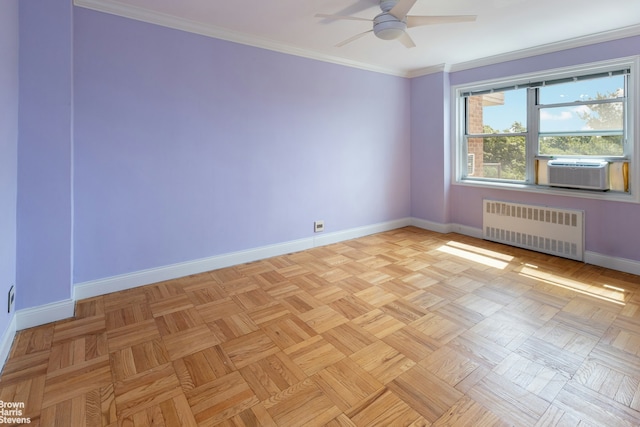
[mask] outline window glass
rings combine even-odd
[[[610,99],[624,97],[625,78],[622,74],[617,76],[597,78],[580,81],[572,81],[567,83],[553,84],[539,88],[539,102],[544,105],[566,103],[578,101],[585,101],[597,99]]]
[[[467,100],[468,117],[467,128],[467,134],[488,134],[503,133],[526,132],[526,89],[519,89],[469,96]]]
[[[616,136],[541,136],[539,146],[540,154],[552,156],[594,156],[598,157],[619,156],[624,155],[623,139],[621,135]]]
[[[624,104],[621,102],[609,102],[605,103],[585,104],[547,108],[540,108],[540,132],[546,133],[551,132],[571,132],[610,131],[617,131],[622,132],[624,120]]]
[[[640,64],[640,59],[612,64],[588,65],[583,68],[525,76],[486,83],[458,87],[456,93],[459,98],[456,120],[457,150],[456,172],[458,181],[496,182],[527,184],[522,188],[537,186],[553,186],[559,182],[550,181],[547,170],[547,161],[553,158],[583,159],[588,157],[603,159],[609,164],[611,191],[631,193],[631,178],[638,180],[634,162],[640,147],[633,126],[636,121],[630,114],[638,97],[638,89],[633,74]]]
[[[501,136],[481,137],[467,138],[467,151],[473,158],[474,163],[472,167],[469,165],[467,170],[473,170],[473,177],[489,179],[517,181],[524,181],[526,177],[526,140],[525,136],[517,136],[499,135]]]

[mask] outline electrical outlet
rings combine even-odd
[[[8,313],[10,313],[14,310],[15,302],[15,288],[16,287],[12,286],[9,291],[8,294],[8,304],[7,309],[8,307]]]
[[[314,232],[316,233],[323,232],[324,230],[324,222],[323,220],[319,220],[314,222]]]

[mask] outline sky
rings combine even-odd
[[[546,86],[540,89],[540,100],[541,104],[567,103],[595,98],[598,93],[604,94],[618,91],[622,94],[624,86],[624,76],[619,76]],[[526,122],[526,89],[505,91],[505,100],[504,105],[488,106],[484,108],[484,123],[494,129],[502,131],[510,128],[514,121],[518,121],[523,124]],[[579,118],[577,113],[581,111],[588,111],[588,107],[584,105],[570,106],[551,108],[541,110],[541,130],[549,132],[560,131],[581,130],[586,129],[586,123]]]

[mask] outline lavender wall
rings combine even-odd
[[[10,287],[15,284],[16,274],[16,211],[17,189],[17,157],[18,135],[18,49],[19,45],[18,32],[18,0],[9,0],[0,2],[0,307],[4,307],[5,297],[8,293]],[[0,308],[0,333],[4,333],[12,317],[4,309]]]
[[[15,143],[16,125],[2,135],[2,172],[8,176],[0,194],[1,249],[9,254],[0,266],[0,280],[17,280],[19,309],[69,299],[71,284],[312,236],[312,221],[324,218],[328,233],[411,216],[437,223],[480,227],[482,199],[488,197],[585,209],[587,213],[587,249],[605,255],[638,260],[638,205],[454,186],[450,184],[449,85],[617,57],[639,54],[640,39],[635,38],[455,73],[439,73],[410,80],[295,57],[164,28],[71,6],[68,0],[21,0],[2,4],[2,25],[0,89],[10,91],[0,99],[0,111],[12,121],[18,120],[19,144]],[[19,34],[19,92],[15,92],[16,74],[16,30]],[[19,7],[19,29],[16,25],[15,7]]]
[[[440,72],[417,78],[411,79],[411,184],[411,213],[413,217],[424,219],[441,224],[446,224],[449,220],[450,157],[449,140],[449,94],[448,73]]]
[[[71,193],[72,111],[72,2],[65,0],[19,0],[19,62],[20,66],[19,107],[17,264],[17,309],[36,306],[70,298],[72,280],[71,273],[72,197]]]
[[[586,250],[608,256],[640,261],[640,228],[636,225],[640,214],[640,204],[609,202],[595,200],[535,194],[514,191],[487,189],[454,185],[450,186],[450,215],[443,220],[439,209],[420,207],[424,200],[415,200],[416,195],[423,197],[426,192],[431,190],[430,176],[418,176],[421,180],[412,180],[413,216],[445,224],[449,223],[481,228],[482,220],[482,199],[487,198],[570,208],[584,209],[586,213]],[[640,37],[633,37],[509,62],[452,73],[449,80],[452,85],[503,77],[568,66],[636,55],[640,54]],[[441,119],[436,115],[432,118],[421,111],[412,111],[412,142],[414,148],[417,144],[438,145],[439,131],[432,129],[441,127]],[[417,79],[412,84],[413,88],[419,87],[422,93],[440,92],[440,83],[430,76]],[[431,168],[437,166],[440,156],[439,151],[435,159],[423,152],[420,161]],[[446,175],[450,175],[446,161],[438,170]],[[435,200],[445,200],[446,192],[430,196]],[[417,125],[413,124],[422,118],[428,122]],[[424,100],[429,105],[436,105],[438,101]],[[412,96],[417,96],[414,88]],[[445,93],[451,90],[446,86]]]
[[[312,224],[315,219],[324,219],[327,233],[406,217],[410,214],[409,135],[410,84],[408,80],[267,51],[77,8],[75,12],[75,101],[74,258],[76,283],[312,236]]]
[[[460,224],[482,229],[482,202],[484,198],[558,207],[585,210],[585,249],[602,255],[640,261],[640,230],[637,224],[640,217],[640,205],[632,203],[612,202],[605,202],[589,199],[525,193],[513,191],[487,190],[469,187],[453,186],[451,201],[451,223]]]

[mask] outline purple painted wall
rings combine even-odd
[[[636,225],[640,217],[640,205],[631,203],[609,202],[569,197],[551,196],[513,191],[489,189],[451,185],[450,190],[450,215],[443,220],[441,212],[433,207],[424,207],[425,200],[415,200],[416,195],[422,198],[427,191],[434,191],[430,179],[438,183],[435,188],[439,191],[441,178],[413,172],[412,189],[412,216],[445,224],[458,224],[481,229],[482,219],[482,199],[487,198],[561,207],[583,209],[586,213],[586,250],[608,256],[640,261],[640,228]],[[449,74],[450,84],[454,85],[521,74],[562,67],[630,56],[640,54],[640,36],[558,52]],[[432,118],[421,111],[412,111],[412,148],[424,143],[436,145],[440,134],[441,119],[437,114]],[[416,87],[422,93],[440,93],[440,80],[430,76],[414,79],[412,97],[417,97]],[[441,156],[438,149],[436,157],[427,152],[421,153],[421,159],[412,158],[413,166],[417,163],[436,168]],[[430,198],[439,202],[446,199],[446,190],[438,194],[431,194]],[[438,170],[449,177],[448,162]],[[426,105],[437,106],[438,100],[423,100]],[[414,124],[422,117],[426,117],[427,123]],[[450,87],[444,87],[445,94],[450,92]]]
[[[442,224],[448,223],[449,219],[450,158],[449,139],[449,94],[448,73],[441,72],[411,79],[411,213],[413,217],[423,219]]]
[[[72,2],[67,0],[19,0],[19,62],[20,66],[19,107],[17,265],[17,309],[36,306],[70,298],[72,281],[71,269],[72,201],[71,197],[72,107]]]
[[[410,216],[409,134],[410,86],[409,80],[267,51],[77,8],[75,12],[75,92],[74,199],[75,203],[74,258],[76,283],[313,236],[313,220],[323,219],[328,233]]]
[[[10,287],[16,283],[16,214],[17,192],[17,158],[18,136],[18,87],[19,81],[18,74],[19,70],[18,63],[19,46],[18,27],[18,0],[9,0],[0,2],[0,307],[4,307],[4,302]],[[9,315],[5,309],[0,308],[0,333],[4,333],[13,315]]]
[[[312,221],[323,218],[328,233],[412,216],[437,223],[481,227],[481,198],[490,197],[587,210],[587,250],[639,261],[640,229],[634,226],[640,213],[638,205],[463,187],[450,184],[449,85],[640,53],[639,37],[449,74],[439,73],[410,80],[325,63],[203,37],[71,6],[69,0],[22,0],[2,3],[0,89],[10,91],[0,99],[0,110],[14,124],[2,138],[0,162],[8,184],[0,189],[0,230],[10,235],[0,243],[9,256],[0,266],[0,280],[17,279],[19,309],[70,299],[72,284],[312,236]],[[19,92],[15,91],[16,77],[16,30],[19,34]],[[19,29],[16,25],[15,7],[19,7]]]
[[[465,225],[482,229],[482,200],[486,198],[532,204],[585,210],[585,250],[612,257],[618,257],[633,260],[640,261],[640,231],[637,225],[640,215],[640,205],[632,203],[609,202],[571,197],[554,196],[498,190],[487,190],[469,187],[453,186],[451,201],[451,223]]]

